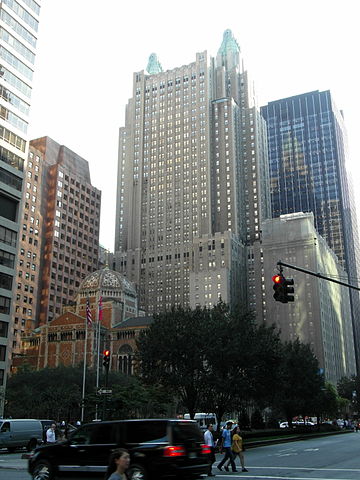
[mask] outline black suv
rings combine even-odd
[[[128,475],[131,479],[141,480],[173,477],[186,478],[197,478],[208,471],[208,447],[203,444],[203,436],[196,422],[189,420],[155,419],[141,419],[97,422],[86,424],[73,433],[68,440],[55,444],[37,447],[29,459],[28,470],[34,480],[51,480],[70,472],[97,475],[104,478],[111,451],[119,447],[129,449],[131,460]]]

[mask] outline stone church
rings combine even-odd
[[[36,369],[48,367],[54,368],[60,365],[73,366],[83,363],[86,352],[86,363],[89,368],[96,368],[98,362],[102,369],[102,356],[105,349],[110,350],[111,359],[110,369],[132,375],[135,368],[134,356],[136,349],[136,339],[142,330],[148,327],[152,321],[152,317],[146,317],[143,312],[139,310],[136,290],[133,284],[121,274],[106,267],[89,274],[82,282],[75,300],[72,305],[64,307],[61,315],[49,323],[40,326],[34,330],[23,335],[20,355],[15,356],[13,360],[13,371],[25,363]]]

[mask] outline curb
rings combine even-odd
[[[261,440],[257,441],[256,440],[252,441],[246,442],[246,438],[244,442],[246,448],[253,448],[280,443],[284,443],[296,441],[305,440],[313,438],[323,437],[342,434],[353,433],[353,431],[349,430],[344,431],[340,430],[341,431],[327,432],[323,432],[307,434],[301,434],[289,436],[281,438]]]

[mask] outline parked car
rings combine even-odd
[[[9,452],[13,452],[17,447],[26,447],[28,451],[33,450],[36,446],[42,442],[43,429],[40,420],[32,419],[0,419],[0,448],[7,448]]]
[[[302,426],[314,426],[315,424],[311,421],[307,420],[304,424],[304,421],[292,421],[292,425],[293,427]],[[287,421],[285,422],[281,422],[279,425],[280,428],[288,428],[288,423]]]
[[[119,447],[129,449],[131,460],[128,474],[130,479],[143,480],[153,477],[154,479],[174,477],[194,479],[208,472],[208,461],[209,447],[203,444],[203,435],[196,422],[191,420],[165,419],[141,419],[139,420],[127,420],[96,422],[82,426],[71,435],[68,440],[56,444],[40,446],[33,453],[29,459],[28,470],[34,480],[50,480],[70,472],[98,474],[102,479],[107,467],[110,453],[114,449]]]

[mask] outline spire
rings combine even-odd
[[[240,50],[239,46],[230,29],[228,29],[224,31],[222,43],[218,52],[218,54],[222,55],[226,55],[229,52],[235,53],[239,53],[241,51]]]
[[[147,67],[147,71],[150,75],[154,74],[157,74],[163,71],[160,62],[159,62],[156,54],[154,53],[152,53],[149,58],[148,64]]]

